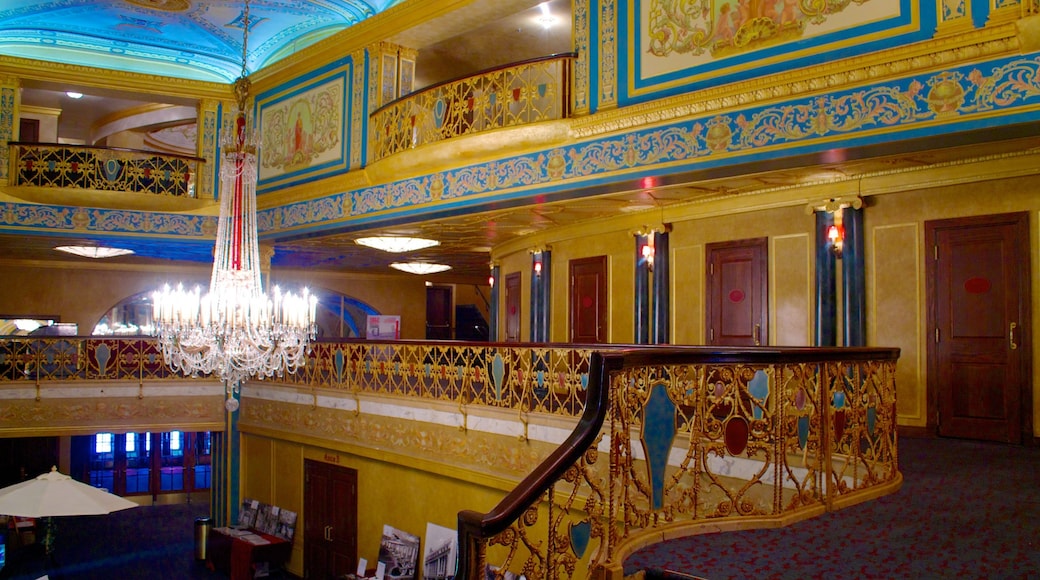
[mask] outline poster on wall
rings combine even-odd
[[[367,315],[366,338],[373,340],[396,340],[400,338],[400,315]]]

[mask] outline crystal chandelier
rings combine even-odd
[[[227,393],[226,407],[232,413],[239,407],[235,395],[241,382],[252,377],[262,378],[291,373],[305,364],[308,345],[315,337],[316,297],[304,289],[301,295],[282,293],[276,286],[270,298],[264,291],[261,280],[256,213],[257,141],[246,109],[250,83],[246,76],[246,62],[249,21],[249,4],[245,5],[242,73],[234,86],[238,108],[233,124],[226,126],[220,141],[222,159],[220,167],[220,206],[212,272],[209,292],[166,287],[153,294],[153,318],[160,347],[167,366],[186,375],[212,374],[223,380]]]

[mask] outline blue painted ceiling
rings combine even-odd
[[[241,75],[245,1],[241,0],[4,0],[0,5],[0,54],[18,57],[215,82],[229,82]],[[253,72],[299,50],[376,14],[404,0],[250,0],[247,70]]]

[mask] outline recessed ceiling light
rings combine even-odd
[[[78,92],[71,91],[67,91],[65,94],[70,98],[75,99],[79,99],[83,97],[83,94]]]
[[[134,254],[133,250],[121,248],[90,246],[60,246],[53,248],[56,250],[84,257],[95,259],[108,258],[125,255]]]
[[[414,262],[404,263],[397,262],[390,264],[392,268],[409,273],[422,275],[427,274],[432,274],[446,271],[451,269],[450,265],[421,262]]]
[[[430,239],[399,236],[376,236],[374,237],[365,237],[356,239],[355,243],[365,246],[374,248],[393,253],[399,253],[418,250],[439,245],[439,241]]]

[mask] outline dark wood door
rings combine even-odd
[[[1030,412],[1030,343],[1028,331],[1030,295],[1029,231],[1027,214],[1016,214],[926,222],[926,235],[933,254],[927,277],[932,304],[929,310],[929,323],[932,333],[929,349],[929,390],[937,401],[938,433],[943,436],[958,437],[1019,443]]]
[[[607,342],[607,259],[605,255],[570,261],[570,342],[581,344]]]
[[[20,119],[19,124],[19,136],[18,141],[35,143],[39,142],[40,122],[38,119]]]
[[[356,571],[357,561],[357,470],[315,461],[307,460],[305,464],[304,532],[304,569],[306,578],[320,580],[331,578],[339,578]]]
[[[521,275],[518,271],[505,276],[505,304],[506,308],[505,325],[505,342],[519,342],[521,329]]]
[[[768,331],[767,272],[767,238],[756,238],[747,240],[710,244],[706,248],[706,262],[708,266],[706,316],[709,344],[728,346],[755,346],[767,344]]]
[[[452,288],[448,286],[427,286],[426,335],[427,340],[452,340]]]

